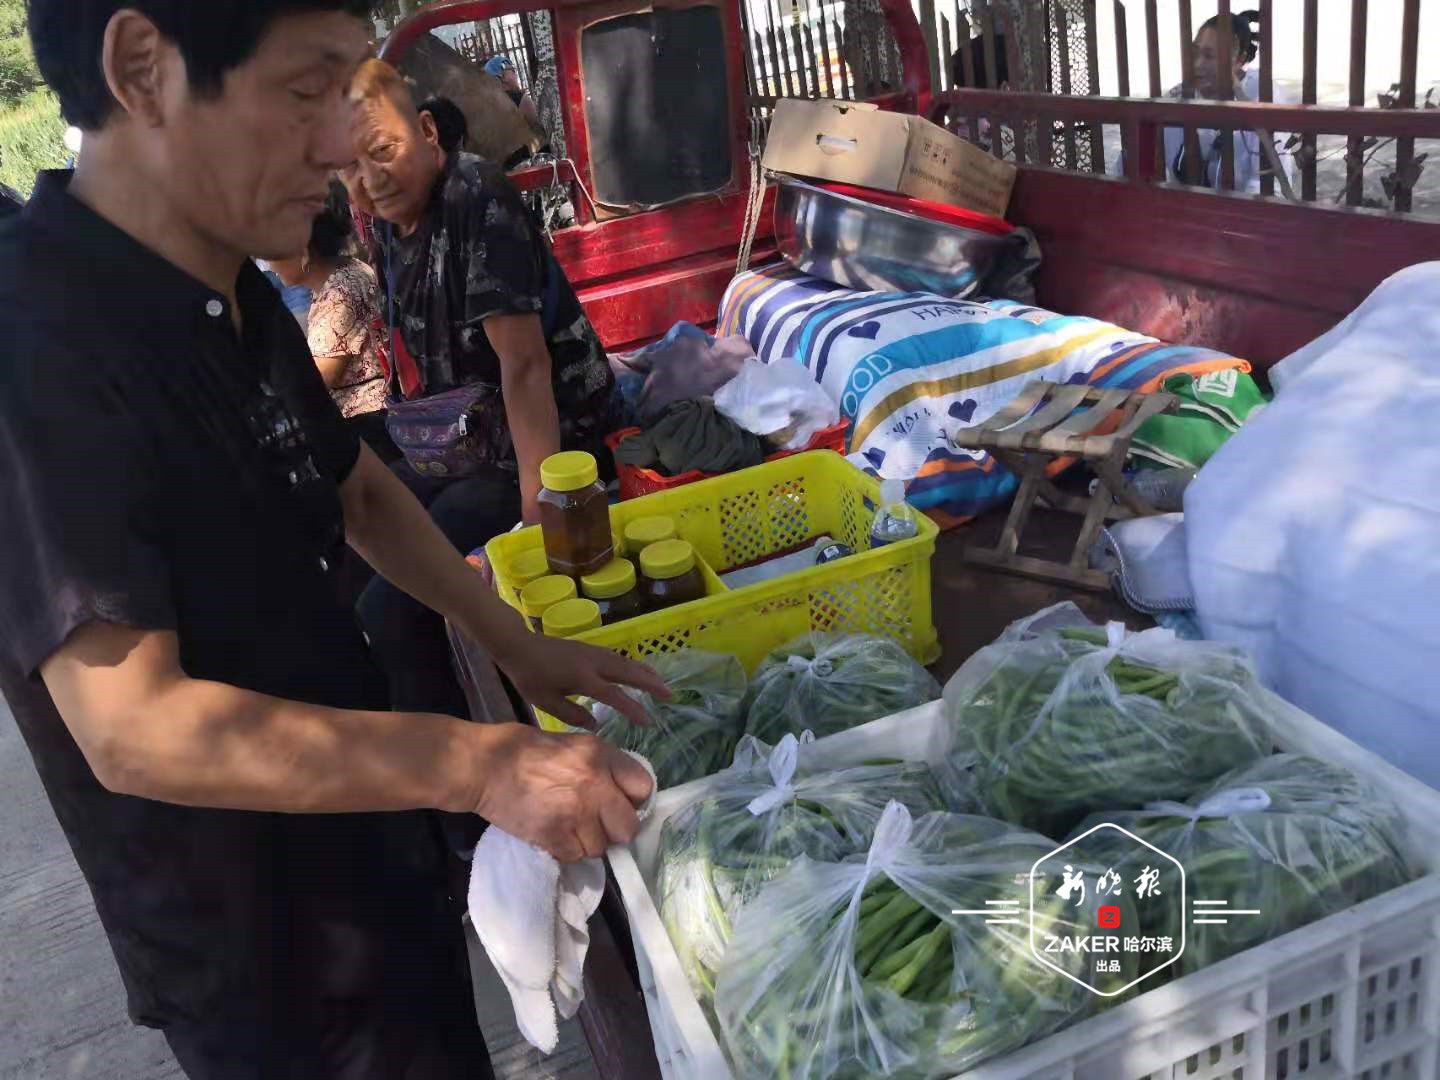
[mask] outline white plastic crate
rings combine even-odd
[[[1435,1080],[1440,1077],[1440,795],[1274,695],[1268,695],[1278,747],[1345,765],[1394,797],[1406,817],[1406,853],[1425,877],[1144,994],[1012,1054],[995,1058],[962,1075],[967,1080]],[[652,815],[630,846],[611,849],[610,863],[626,904],[661,1071],[667,1080],[733,1080],[724,1055],[684,975],[651,897],[661,825],[668,817],[725,782],[714,776],[660,793]],[[836,767],[882,757],[935,761],[945,754],[950,738],[939,701],[818,741],[806,761]]]

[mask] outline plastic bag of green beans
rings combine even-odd
[[[714,978],[739,910],[770,880],[802,856],[832,862],[867,846],[889,800],[900,801],[918,815],[942,809],[941,794],[927,764],[916,762],[857,766],[818,772],[800,771],[805,742],[787,734],[772,751],[745,737],[722,789],[688,806],[665,822],[661,832],[655,898],[659,912],[697,996],[707,1005],[713,995]]]
[[[976,654],[955,674],[945,692],[948,714],[973,740],[979,761],[975,770],[976,791],[985,813],[1052,835],[1063,835],[1088,812],[1119,806],[1135,807],[1154,800],[1186,798],[1229,770],[1251,763],[1272,750],[1270,728],[1252,668],[1240,651],[1214,642],[1180,640],[1170,630],[1156,629],[1130,634],[1117,622],[1101,628],[1088,623],[1073,604],[1062,604],[1015,624],[995,643]]]
[[[932,701],[940,696],[940,684],[892,638],[872,635],[847,635],[813,632],[773,651],[753,674],[746,710],[746,732],[773,743],[786,734],[810,730],[820,738]]]
[[[597,723],[596,734],[614,745],[646,757],[653,766],[661,789],[707,776],[729,767],[741,733],[742,707],[748,684],[743,668],[734,656],[687,649],[651,657],[648,661],[673,693],[669,701],[654,701],[647,695],[638,695],[652,720],[648,726],[636,726],[607,704],[592,702],[589,707]]]
[[[1101,821],[1119,825],[1177,859],[1185,869],[1188,897],[1227,903],[1230,909],[1247,912],[1191,927],[1178,966],[1183,975],[1401,885],[1413,877],[1398,846],[1401,823],[1397,808],[1381,793],[1344,768],[1301,755],[1279,753],[1228,774],[1186,803],[1158,802],[1138,811],[1097,813],[1076,829],[1077,837]],[[1144,851],[1109,829],[1078,842],[1084,858],[1113,867],[1125,878],[1145,859]],[[1139,906],[1140,924],[1145,933],[1169,932],[1155,922],[1175,916],[1165,905]]]
[[[823,1080],[948,1076],[1043,1037],[1087,1015],[1105,1001],[1086,987],[1036,960],[1029,947],[1029,919],[1010,922],[954,913],[956,909],[987,910],[987,903],[1007,896],[1025,904],[1032,865],[1056,847],[1050,839],[986,818],[935,812],[915,820],[904,805],[887,805],[868,850],[837,862],[804,859],[772,881],[741,912],[716,982],[715,1012],[737,1075]],[[1098,895],[1086,902],[1041,895],[1035,903],[1035,933],[1069,936],[1092,934],[1097,924]],[[1094,975],[1092,956],[1071,951],[1056,958],[1071,974],[1117,993],[1137,976],[1138,956],[1132,952],[1121,961],[1122,973]],[[1124,908],[1123,918],[1134,919],[1129,899],[1106,900]]]

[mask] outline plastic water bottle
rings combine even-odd
[[[896,479],[882,480],[880,506],[872,523],[870,531],[870,545],[872,549],[916,537],[919,531],[918,521],[914,511],[905,500],[905,486],[903,481]]]

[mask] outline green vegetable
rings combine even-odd
[[[608,742],[646,757],[654,768],[660,788],[667,788],[718,772],[730,765],[740,734],[740,711],[748,685],[743,668],[734,657],[688,649],[652,657],[649,661],[672,691],[672,699],[659,703],[645,695],[641,699],[652,721],[648,726],[632,725],[624,716],[602,703],[594,703],[591,710],[597,722],[597,734]]]
[[[1029,925],[988,925],[983,917],[954,915],[953,908],[986,910],[987,901],[1014,897],[1028,910],[1029,876],[1032,864],[1058,846],[1050,839],[986,818],[937,812],[891,829],[898,816],[892,807],[877,828],[875,846],[838,862],[802,861],[768,883],[740,914],[715,984],[714,1010],[738,1076],[788,1076],[795,1080],[855,1080],[884,1076],[925,1078],[956,1075],[1093,1013],[1105,1000],[1035,959],[1029,948]],[[1134,908],[1128,898],[1068,900],[1041,893],[1035,900],[1035,928],[1038,935],[1089,936],[1098,933],[1096,910],[1101,902],[1122,906],[1122,921],[1134,925]],[[1094,956],[1071,951],[1053,957],[1066,972],[1116,991],[1138,975],[1138,956],[1120,955],[1124,972],[1099,976],[1089,970]]]
[[[661,831],[655,897],[662,919],[695,991],[705,1005],[712,995],[714,978],[730,938],[735,917],[767,881],[789,868],[800,857],[833,862],[866,846],[888,801],[895,799],[922,815],[942,806],[938,789],[928,767],[919,762],[893,765],[863,766],[785,778],[794,795],[757,815],[749,808],[756,797],[774,793],[778,780],[763,768],[737,769],[728,772],[723,790],[697,801],[665,821]],[[869,914],[906,897],[890,882],[877,878],[859,904]]]
[[[1271,752],[1270,730],[1252,670],[1239,652],[1218,644],[1178,640],[1163,630],[1129,636],[1115,649],[1106,648],[1105,632],[1094,627],[1044,626],[1079,612],[1063,604],[1022,622],[966,663],[945,691],[949,714],[964,736],[963,759],[940,772],[953,806],[970,797],[987,813],[1052,835],[1067,831],[1089,811],[1187,796],[1229,770],[1249,764]]]
[[[774,651],[754,673],[746,707],[746,731],[772,743],[785,734],[811,730],[818,738],[844,730],[935,700],[940,694],[939,684],[892,639],[874,636],[813,633]]]
[[[1300,755],[1276,754],[1226,775],[1183,805],[1159,804],[1144,811],[1097,813],[1076,829],[1076,836],[1102,821],[1121,826],[1178,860],[1185,869],[1187,897],[1227,902],[1234,909],[1256,912],[1189,927],[1178,973],[1188,973],[1405,883],[1413,876],[1399,848],[1399,814],[1385,797],[1346,769]],[[1151,857],[1114,830],[1102,830],[1079,842],[1087,861],[1114,867],[1123,878],[1132,878]],[[1174,904],[1140,902],[1139,923],[1145,934],[1175,934],[1185,914]]]

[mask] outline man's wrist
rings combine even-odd
[[[461,721],[453,724],[451,744],[447,759],[452,765],[445,771],[435,795],[436,809],[454,813],[478,813],[486,801],[489,782],[496,774],[506,744],[512,734],[507,730],[519,726],[514,724],[482,724]]]

